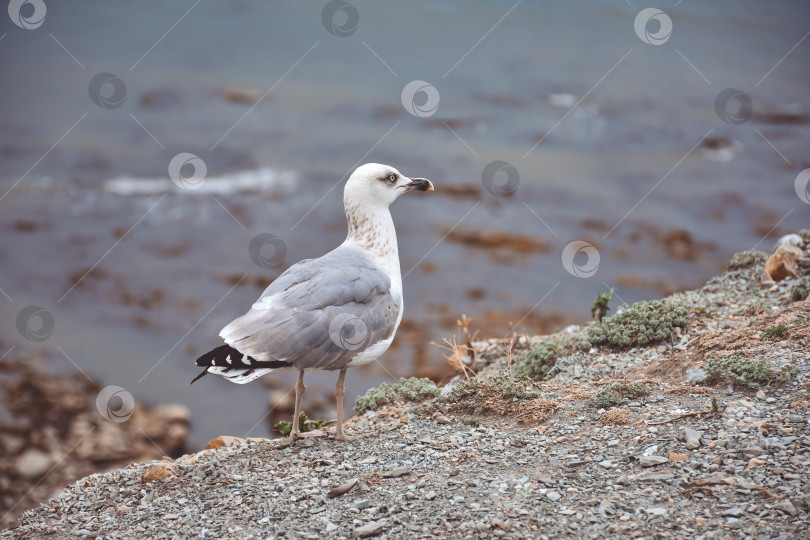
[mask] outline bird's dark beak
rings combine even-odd
[[[424,191],[434,191],[434,187],[431,181],[427,179],[421,178],[413,178],[410,183],[403,186],[406,192],[415,190]]]

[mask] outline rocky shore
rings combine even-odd
[[[22,511],[61,492],[67,484],[92,473],[116,469],[134,461],[147,461],[169,456],[179,457],[188,451],[187,441],[190,425],[190,412],[185,406],[176,404],[159,406],[149,409],[126,399],[127,393],[115,397],[115,387],[106,387],[107,392],[83,373],[63,374],[49,372],[46,365],[35,357],[19,357],[0,362],[0,498],[0,527],[8,527]]]
[[[39,507],[26,512],[0,538],[84,537],[95,538],[402,538],[583,538],[810,538],[810,304],[797,279],[772,282],[763,279],[766,254],[749,252],[735,256],[728,272],[698,290],[675,294],[659,303],[623,307],[614,317],[582,327],[570,327],[550,336],[511,336],[507,339],[473,343],[475,379],[460,375],[446,387],[435,389],[429,381],[413,381],[365,396],[365,412],[348,422],[349,431],[369,436],[342,444],[325,438],[296,441],[220,437],[200,452],[173,459],[136,463],[77,481]],[[796,272],[806,274],[807,250],[800,251]]]

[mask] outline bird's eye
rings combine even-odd
[[[393,173],[390,173],[388,177],[388,181],[392,183],[396,182],[397,178],[397,175]]]

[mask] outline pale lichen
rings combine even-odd
[[[689,310],[683,302],[668,300],[641,301],[630,307],[625,305],[620,308],[617,314],[606,318],[601,322],[595,324],[589,329],[587,339],[580,343],[580,348],[585,349],[592,346],[605,345],[619,347],[628,347],[648,344],[666,339],[676,327],[683,327],[686,323]]]
[[[361,414],[370,410],[375,410],[385,405],[403,401],[419,402],[431,399],[440,395],[440,391],[431,379],[410,377],[412,378],[400,378],[399,382],[393,384],[383,383],[379,387],[368,390],[366,394],[357,398],[355,404],[355,410]]]

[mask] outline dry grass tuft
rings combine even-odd
[[[680,395],[688,393],[691,394],[703,394],[712,392],[715,389],[699,386],[685,385],[666,390],[665,393],[670,394]]]
[[[601,426],[612,425],[622,425],[630,423],[632,420],[632,416],[629,410],[618,408],[604,412],[600,418],[599,422]]]

